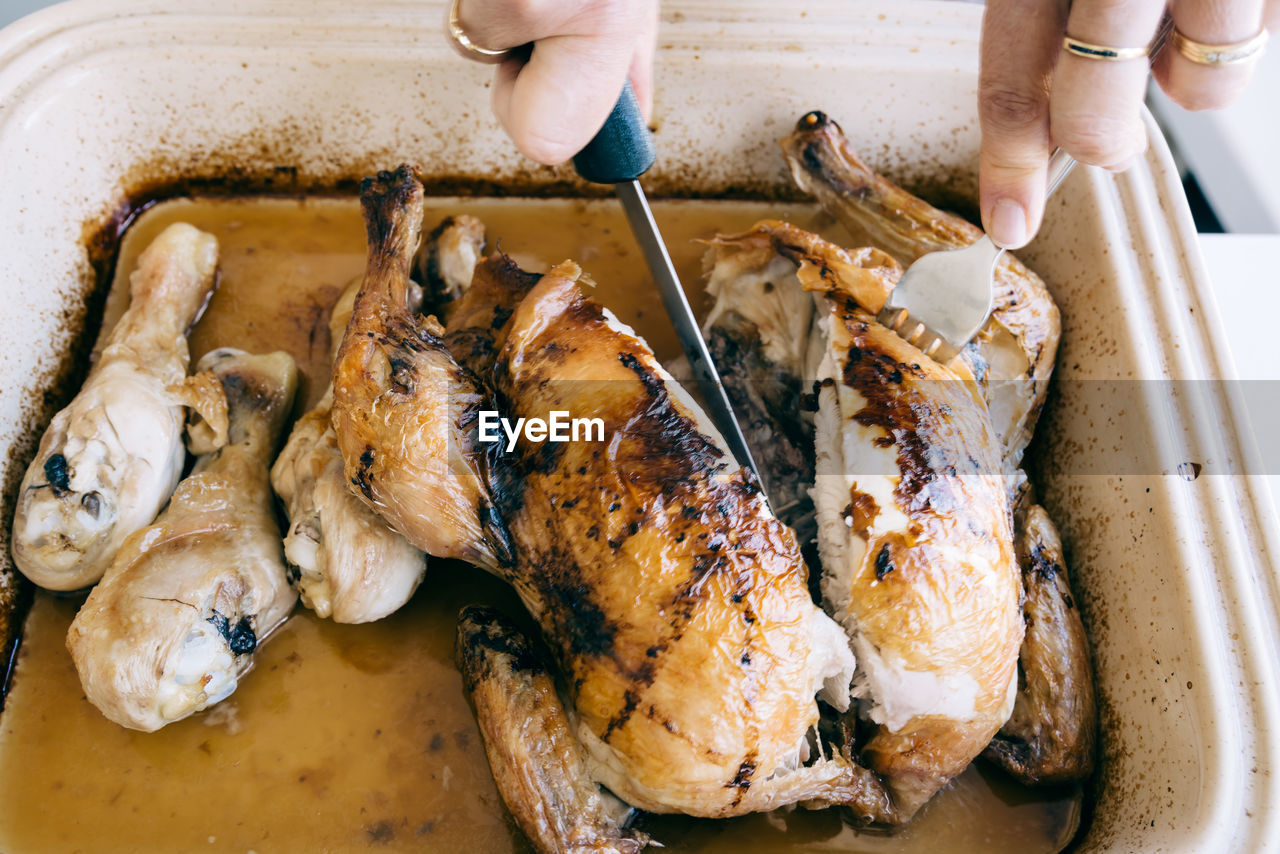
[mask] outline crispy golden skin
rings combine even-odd
[[[1025,590],[1024,611],[1027,630],[1019,656],[1020,686],[1012,714],[984,754],[1026,784],[1057,783],[1084,779],[1091,775],[1096,757],[1097,713],[1087,638],[1071,591],[1059,535],[1045,509],[1029,502],[1015,517],[1017,553]]]
[[[456,362],[442,340],[443,328],[434,317],[416,318],[409,308],[410,271],[421,235],[423,189],[410,166],[364,181],[361,194],[369,240],[369,259],[364,280],[334,365],[333,425],[347,476],[365,502],[417,547],[434,556],[462,559],[493,570],[510,561],[509,548],[489,497],[483,454],[475,449],[475,418],[483,402],[473,376]]]
[[[207,354],[200,365],[216,374],[227,394],[230,444],[200,456],[191,474],[179,484],[165,510],[151,525],[132,534],[73,622],[66,641],[89,700],[114,722],[149,732],[212,705],[229,695],[252,664],[254,648],[286,619],[297,598],[286,579],[267,470],[287,417],[296,386],[296,365],[286,352],[255,356],[224,348]]]
[[[490,609],[471,605],[460,614],[455,654],[468,696],[474,708],[496,784],[521,829],[540,852],[594,851],[633,854],[647,847],[646,835],[622,828],[628,808],[600,789],[592,778],[587,755],[578,742],[547,668],[516,625]]]
[[[504,463],[496,498],[519,556],[509,578],[540,625],[567,679],[576,713],[577,733],[591,757],[594,777],[632,805],[653,811],[724,817],[827,796],[855,784],[853,766],[836,758],[797,769],[819,715],[814,697],[828,681],[833,702],[845,701],[852,661],[840,630],[810,602],[803,562],[791,532],[773,517],[724,449],[723,441],[688,397],[663,371],[646,345],[578,290],[578,267],[567,261],[540,279],[511,316],[494,370],[497,391],[509,407],[505,417],[546,417],[553,409],[604,422],[604,442],[522,445]]]
[[[875,173],[855,153],[837,123],[816,110],[801,118],[794,132],[781,143],[796,184],[811,194],[849,230],[855,242],[883,249],[905,266],[927,252],[964,246],[977,241],[983,232],[958,216],[936,209]],[[961,356],[983,389],[1004,453],[1005,466],[1011,470],[1018,465],[1042,408],[1060,337],[1060,314],[1042,279],[1007,252],[996,269],[992,318]],[[880,307],[862,303],[870,311]]]
[[[825,604],[849,631],[860,666],[855,693],[872,700],[868,717],[879,726],[860,754],[869,767],[882,774],[905,818],[970,763],[1009,715],[1022,629],[1019,580],[1012,545],[1007,494],[999,470],[999,450],[985,407],[958,378],[847,302],[832,295],[830,345],[835,371],[820,392],[816,442],[818,452],[816,497]]]

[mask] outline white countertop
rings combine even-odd
[[[1280,358],[1276,356],[1277,324],[1280,311],[1280,234],[1252,235],[1206,234],[1199,237],[1214,296],[1217,302],[1238,379],[1245,382],[1243,398],[1246,403],[1255,440],[1262,442],[1280,434]],[[1266,476],[1274,506],[1280,506],[1280,471],[1258,472]]]

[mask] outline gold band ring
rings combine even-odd
[[[1252,61],[1258,58],[1265,48],[1269,35],[1265,28],[1260,30],[1255,36],[1239,42],[1227,44],[1207,44],[1190,39],[1175,27],[1172,31],[1172,42],[1179,53],[1189,60],[1198,64],[1213,67],[1219,67],[1239,64]]]
[[[1106,46],[1085,42],[1066,35],[1063,40],[1063,49],[1072,54],[1087,59],[1110,61],[1126,61],[1146,57],[1149,52],[1149,47],[1127,48]]]
[[[453,0],[450,7],[447,20],[447,32],[451,42],[459,53],[466,58],[483,63],[492,64],[500,63],[512,53],[511,49],[493,50],[479,46],[468,36],[462,27],[459,18],[459,6],[460,0]]]

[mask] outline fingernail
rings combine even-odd
[[[1022,206],[1010,199],[1001,199],[996,202],[991,211],[989,236],[996,245],[1007,248],[1019,248],[1027,242],[1027,216]]]

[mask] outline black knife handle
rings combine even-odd
[[[656,155],[653,138],[641,114],[633,89],[628,81],[613,109],[599,132],[573,159],[575,169],[582,178],[593,183],[612,184],[635,180],[653,165]]]

